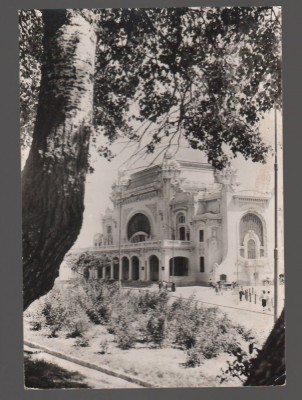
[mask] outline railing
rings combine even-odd
[[[99,251],[107,251],[107,252],[120,250],[118,249],[121,248],[121,250],[132,249],[141,249],[156,248],[160,248],[189,249],[193,247],[190,241],[168,240],[163,240],[159,241],[146,241],[135,243],[124,243],[120,245],[106,245],[98,247],[94,247],[90,250]]]
[[[171,240],[163,240],[162,243],[162,247],[167,248],[183,248],[181,249],[187,248],[191,248],[192,246],[191,242],[189,241]]]

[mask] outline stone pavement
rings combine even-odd
[[[259,297],[264,289],[267,293],[269,290],[273,299],[274,295],[274,286],[261,286],[253,287],[253,295],[252,292],[252,287],[243,287],[243,290],[250,289],[251,294],[248,298],[248,301],[243,297],[242,301],[240,301],[238,290],[234,289],[223,290],[220,294],[216,294],[214,288],[206,287],[193,286],[191,287],[177,287],[177,291],[171,295],[182,296],[186,298],[194,294],[195,299],[202,302],[225,307],[233,307],[244,310],[262,313],[263,309]],[[284,286],[279,286],[279,295],[278,310],[280,315],[284,305]],[[271,309],[270,311],[266,310],[264,314],[273,315],[275,310]],[[256,295],[256,304],[255,301],[255,293]]]

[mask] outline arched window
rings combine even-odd
[[[256,245],[254,240],[253,239],[249,239],[247,243],[247,251],[248,259],[256,259]]]
[[[185,216],[184,215],[180,215],[178,218],[178,222],[181,224],[185,223]]]
[[[132,217],[128,223],[127,229],[127,233],[128,239],[129,240],[137,233],[139,232],[148,236],[150,236],[151,232],[151,227],[149,219],[143,214],[141,213],[137,213]]]
[[[239,229],[239,234],[240,246],[239,253],[240,251],[240,256],[246,259],[255,260],[259,258],[265,257],[265,245],[266,247],[264,236],[263,224],[260,218],[256,215],[252,213],[248,213],[241,218]]]
[[[177,239],[182,241],[189,240],[187,237],[188,230],[187,229],[186,221],[186,217],[184,213],[182,212],[176,216],[177,234]]]
[[[261,246],[264,246],[263,231],[263,227],[262,223],[260,219],[257,215],[250,213],[248,213],[241,219],[240,224],[240,245],[242,246],[244,242],[244,239],[246,235],[249,231],[252,231],[258,236]]]
[[[179,228],[179,240],[184,241],[186,240],[186,231],[185,226],[184,228],[183,226]]]

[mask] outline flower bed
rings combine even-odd
[[[234,323],[216,308],[200,308],[192,298],[185,300],[179,299],[168,305],[168,293],[158,293],[120,290],[117,285],[94,282],[77,281],[66,288],[56,288],[31,306],[25,314],[24,333],[25,339],[95,364],[105,366],[124,373],[136,376],[157,387],[186,387],[219,386],[221,370],[226,368],[228,363],[235,359],[235,355],[239,348],[247,352],[249,342],[253,337],[251,332]],[[231,378],[223,382],[223,386],[238,385],[242,384],[238,378]]]

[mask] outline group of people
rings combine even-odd
[[[215,292],[218,296],[219,294],[222,295],[223,293],[223,292],[227,287],[224,281],[218,281],[215,283],[212,282],[212,279],[210,279],[209,282],[210,287],[214,288],[215,290]],[[233,289],[237,286],[238,286],[236,282],[233,282],[229,285],[227,286],[232,289]]]
[[[274,301],[273,297],[270,292],[271,291],[267,291],[267,293],[264,289],[260,297],[262,305],[263,311],[267,311],[266,310],[270,311],[273,309],[274,305]]]
[[[273,309],[274,305],[274,300],[273,296],[270,291],[263,290],[260,296],[259,295],[259,300],[261,300],[261,304],[263,312],[264,311],[270,311]],[[241,302],[244,298],[247,301],[252,301],[252,293],[251,289],[246,289],[244,290],[242,286],[239,291],[239,299]],[[253,294],[255,297],[255,302],[256,304],[257,295],[258,294],[254,293]]]
[[[210,287],[214,288],[216,295],[222,295],[224,290],[227,288],[234,289],[234,294],[239,293],[239,300],[243,302],[243,300],[255,303],[260,302],[263,311],[269,311],[273,310],[274,306],[274,298],[269,290],[262,290],[262,294],[258,295],[253,287],[246,288],[244,289],[241,285],[240,288],[237,282],[232,282],[231,284],[227,284],[223,281],[217,281],[215,284],[210,278],[209,283]]]
[[[170,283],[169,281],[169,283],[165,281],[159,281],[158,283],[159,291],[166,290],[170,287],[172,292],[175,292],[176,290],[176,286],[174,282]]]

